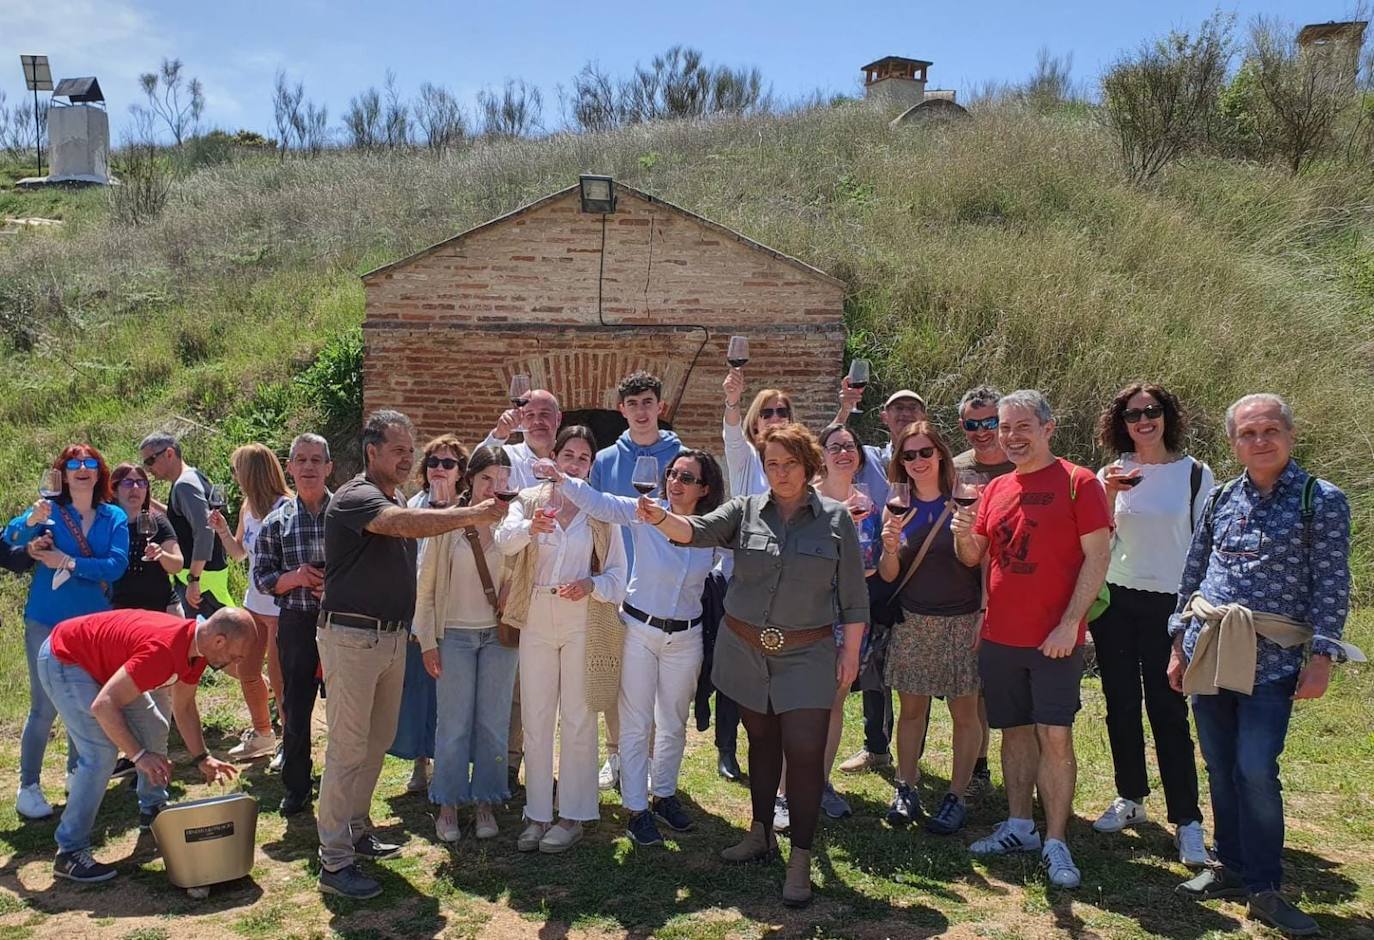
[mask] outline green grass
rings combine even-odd
[[[112,788],[97,822],[98,856],[121,865],[121,879],[103,888],[49,890],[52,822],[19,824],[10,805],[0,809],[0,935],[191,936],[230,933],[245,937],[502,937],[524,935],[675,938],[961,936],[996,937],[1093,936],[1198,940],[1264,932],[1246,924],[1242,905],[1223,902],[1193,904],[1172,893],[1188,872],[1174,860],[1171,828],[1157,821],[1113,837],[1093,833],[1088,823],[1113,795],[1100,688],[1092,679],[1084,681],[1084,709],[1075,728],[1081,778],[1069,837],[1085,883],[1073,893],[1048,888],[1033,856],[977,861],[964,848],[1006,814],[1000,789],[974,803],[968,830],[952,839],[890,830],[879,820],[891,793],[890,774],[836,775],[835,783],[857,812],[850,820],[823,822],[815,863],[816,902],[804,912],[791,912],[778,901],[782,865],[727,867],[716,862],[715,851],[737,838],[748,815],[748,790],[716,778],[710,734],[692,733],[680,788],[698,829],[669,839],[664,848],[636,849],[624,835],[625,813],[610,794],[603,794],[601,821],[578,848],[564,856],[520,856],[514,848],[519,806],[501,812],[502,836],[486,844],[467,836],[451,849],[433,842],[431,810],[420,797],[403,793],[408,764],[388,758],[371,812],[384,834],[408,841],[402,857],[375,865],[385,889],[381,900],[364,904],[322,897],[315,888],[313,819],[284,820],[272,810],[281,795],[280,782],[256,766],[240,786],[260,800],[259,854],[251,879],[216,888],[208,901],[193,901],[166,883],[160,861],[135,836],[135,800],[128,789]],[[1283,763],[1289,828],[1285,858],[1289,890],[1333,938],[1368,938],[1374,930],[1374,862],[1368,851],[1374,824],[1374,677],[1368,669],[1341,667],[1326,699],[1296,707]],[[950,758],[948,717],[937,704],[920,789],[927,806],[941,796]],[[862,741],[858,698],[850,697],[842,757]],[[0,786],[14,787],[15,736],[0,744]],[[214,710],[238,702],[232,683],[220,683],[202,692]],[[59,738],[49,750],[45,779],[55,800],[63,746]],[[1374,645],[1374,615],[1361,613],[1349,633],[1366,648]],[[188,798],[210,792],[181,770],[176,787]],[[227,731],[212,743],[221,749],[231,742]],[[1162,797],[1154,797],[1150,809],[1162,813]]]

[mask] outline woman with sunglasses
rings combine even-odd
[[[1098,436],[1101,446],[1118,457],[1100,471],[1115,522],[1107,580],[1111,602],[1104,613],[1090,624],[1107,708],[1107,727],[1118,795],[1092,826],[1096,831],[1110,833],[1143,823],[1147,817],[1144,801],[1149,791],[1141,710],[1143,703],[1153,733],[1169,821],[1174,824],[1180,861],[1193,868],[1207,865],[1194,752],[1185,698],[1170,687],[1167,674],[1171,645],[1168,626],[1193,533],[1215,480],[1209,466],[1181,453],[1186,421],[1174,395],[1156,384],[1134,383],[1120,390],[1099,417]]]
[[[929,538],[930,548],[898,594],[902,617],[894,625],[886,658],[885,682],[899,693],[900,712],[896,730],[898,770],[895,794],[886,817],[891,826],[905,826],[921,817],[922,811],[916,791],[931,697],[944,697],[953,721],[953,762],[948,791],[925,825],[928,832],[951,835],[964,827],[967,813],[964,799],[983,740],[978,708],[980,686],[977,649],[982,603],[981,573],[958,560],[950,527],[956,478],[951,451],[937,429],[927,420],[908,425],[896,439],[888,474],[890,482],[910,485],[911,508],[899,517],[885,510],[878,572],[889,583],[903,580]]]
[[[238,762],[249,761],[274,754],[272,769],[280,769],[279,747],[272,725],[269,703],[269,687],[280,711],[284,697],[282,675],[276,640],[278,609],[273,599],[257,589],[253,579],[253,546],[268,514],[284,502],[293,498],[277,455],[261,443],[251,443],[235,448],[230,457],[231,473],[244,497],[239,514],[237,531],[231,531],[222,512],[212,511],[206,519],[229,557],[237,561],[247,561],[247,588],[243,604],[253,617],[256,631],[254,645],[245,658],[234,666],[250,716],[251,726],[242,732],[239,743],[227,751],[229,759]],[[261,668],[265,654],[268,666],[268,680],[264,681]]]
[[[184,560],[174,531],[165,514],[154,508],[149,477],[143,467],[130,463],[121,463],[111,472],[110,479],[116,502],[128,517],[129,543],[129,562],[125,574],[113,585],[112,608],[135,608],[181,614],[181,609],[170,578],[184,567]],[[151,535],[139,534],[140,517],[144,512],[154,529]]]
[[[408,645],[402,697],[396,734],[388,754],[406,760],[413,760],[412,772],[406,784],[408,793],[427,793],[430,788],[430,764],[434,756],[437,719],[437,693],[435,680],[425,666],[418,636],[413,623]],[[469,452],[454,435],[441,435],[426,443],[417,471],[417,481],[420,488],[407,502],[409,508],[443,508],[456,503],[460,482],[468,469]],[[417,579],[431,540],[420,539],[417,548]]]
[[[499,832],[493,807],[509,798],[507,770],[508,730],[519,651],[501,644],[498,627],[504,572],[492,525],[454,531],[430,539],[420,565],[414,628],[425,668],[436,684],[437,712],[433,773],[428,795],[440,808],[435,821],[436,838],[448,844],[459,841],[458,806],[475,804],[475,834],[478,839],[493,839]],[[504,447],[482,446],[473,451],[461,479],[461,505],[479,504],[506,490],[512,464]],[[478,551],[487,574],[485,583],[477,557]],[[485,589],[488,581],[495,596],[495,605]]]
[[[579,479],[568,477],[564,485],[565,496],[592,518],[629,527],[634,546],[634,560],[620,618],[626,627],[619,696],[622,803],[630,815],[626,834],[638,845],[660,845],[663,840],[655,819],[677,832],[689,831],[695,825],[675,794],[685,746],[687,721],[703,661],[703,587],[719,556],[719,550],[678,546],[653,527],[636,523],[637,499],[598,491]],[[721,504],[725,480],[715,458],[701,450],[682,450],[665,471],[659,505],[681,515],[701,515]],[[648,790],[652,776],[652,802]]]
[[[88,444],[67,446],[51,466],[62,473],[62,490],[55,499],[41,498],[7,525],[4,538],[12,547],[26,547],[35,564],[25,609],[25,649],[30,681],[30,706],[21,735],[20,778],[15,808],[21,817],[32,819],[51,817],[53,810],[41,791],[40,772],[56,711],[41,685],[36,672],[37,653],[56,624],[72,617],[111,609],[111,586],[123,576],[128,564],[129,533],[125,511],[110,501],[109,472],[100,452]],[[67,762],[68,774],[76,767],[77,753],[69,736]]]

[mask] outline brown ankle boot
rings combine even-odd
[[[755,820],[748,832],[740,842],[721,851],[719,856],[726,862],[736,864],[765,860],[776,854],[777,848],[776,836],[762,823]]]
[[[809,903],[812,897],[811,872],[812,851],[808,849],[801,849],[794,846],[791,851],[782,890],[782,899],[784,904],[791,907],[800,907]]]

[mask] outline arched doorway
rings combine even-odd
[[[580,410],[564,412],[561,428],[581,424],[589,427],[596,438],[599,449],[612,445],[628,427],[627,421],[618,411],[603,409],[582,409]],[[672,424],[660,418],[659,425],[661,429],[672,430]]]

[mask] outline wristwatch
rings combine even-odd
[[[200,580],[200,576],[196,575],[188,575],[187,580],[187,584],[198,584]]]

